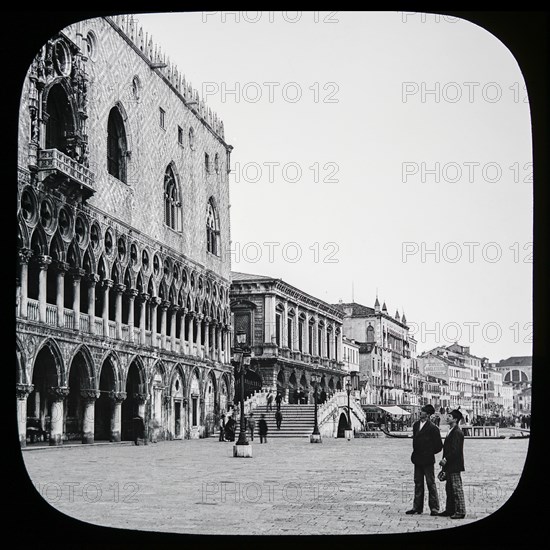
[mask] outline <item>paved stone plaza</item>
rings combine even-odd
[[[409,516],[404,512],[411,508],[413,492],[413,466],[410,461],[411,440],[384,438],[370,439],[325,439],[321,445],[310,444],[306,438],[272,440],[262,445],[255,439],[252,459],[232,458],[233,443],[210,439],[163,442],[142,447],[129,444],[80,445],[22,451],[24,461],[35,487],[52,506],[72,517],[97,525],[168,533],[273,535],[352,534],[379,534],[429,531],[463,525],[486,517],[503,505],[517,486],[527,453],[528,440],[465,440],[465,462],[467,471],[463,473],[467,513],[465,520],[429,516],[426,499],[424,514]],[[442,510],[445,502],[444,483],[437,482]]]

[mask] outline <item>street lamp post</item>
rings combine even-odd
[[[322,443],[321,435],[319,431],[318,424],[318,414],[317,412],[318,400],[317,396],[318,392],[318,383],[319,379],[317,374],[312,374],[311,379],[314,386],[314,401],[315,405],[314,428],[312,433],[310,436],[310,443]]]
[[[252,447],[247,440],[245,424],[244,401],[244,392],[245,372],[246,368],[250,363],[250,350],[246,344],[246,333],[243,331],[238,331],[236,336],[237,344],[233,353],[233,359],[236,363],[235,368],[237,372],[234,374],[239,374],[240,388],[240,431],[238,439],[233,448],[233,457],[252,457]]]
[[[352,385],[350,380],[349,378],[346,384],[347,397],[348,419],[348,423],[347,430],[345,430],[345,436],[348,440],[349,441],[353,436],[353,432],[351,424],[351,418],[350,399],[350,395],[352,387]]]

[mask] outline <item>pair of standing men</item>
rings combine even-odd
[[[464,463],[463,448],[464,436],[458,424],[462,418],[460,410],[453,410],[446,416],[449,429],[443,445],[439,428],[430,421],[430,416],[435,413],[434,407],[428,404],[421,408],[420,419],[413,426],[413,451],[411,457],[414,467],[414,482],[415,486],[413,508],[406,514],[421,514],[423,510],[424,498],[424,478],[429,492],[428,503],[432,516],[448,516],[452,519],[463,519],[465,515],[465,502],[460,471],[464,471]],[[439,512],[439,501],[434,472],[435,456],[443,449],[443,459],[439,462],[446,474],[446,507],[443,512]]]

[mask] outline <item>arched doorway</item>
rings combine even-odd
[[[229,408],[229,391],[227,381],[225,377],[222,377],[220,384],[220,409],[221,413],[226,413]]]
[[[179,365],[174,372],[170,386],[170,392],[172,408],[172,412],[170,420],[170,429],[173,439],[182,439],[185,431],[185,417],[184,412],[185,394],[184,389],[185,387],[183,374]]]
[[[289,391],[288,402],[291,404],[297,404],[298,402],[298,397],[297,382],[295,372],[290,375],[288,386],[289,386]]]
[[[194,371],[191,377],[189,392],[190,406],[189,414],[190,438],[199,438],[200,416],[200,385],[197,371]]]
[[[112,397],[116,390],[116,381],[115,368],[110,358],[107,358],[103,363],[100,373],[99,391],[100,393],[95,405],[94,432],[94,440],[112,440],[112,421],[115,405]]]
[[[285,394],[285,389],[286,391],[285,384],[285,375],[283,370],[281,369],[278,374],[277,379],[277,393],[280,393],[284,400]]]
[[[217,420],[216,415],[217,412],[216,407],[216,391],[215,380],[213,374],[209,372],[205,389],[204,401],[205,413],[205,437],[206,437],[214,432]]]
[[[337,433],[337,438],[344,438],[345,436],[345,430],[347,430],[348,426],[348,420],[347,415],[343,412],[342,412],[339,419]]]
[[[47,149],[56,149],[70,156],[69,147],[67,137],[72,135],[74,131],[74,124],[70,101],[63,87],[59,84],[55,84],[48,92],[46,105],[47,117],[45,143]]]
[[[145,402],[145,394],[144,387],[139,368],[134,360],[128,370],[125,389],[126,393],[126,398],[122,403],[122,414],[121,437],[122,441],[135,440],[134,426],[135,426],[134,420],[138,415],[144,418],[143,406]],[[145,423],[149,419],[144,419]]]
[[[27,431],[29,435],[31,443],[39,441],[46,441],[50,439],[52,426],[52,398],[51,389],[58,386],[58,378],[56,360],[49,346],[46,345],[41,349],[36,358],[33,370],[32,379],[33,390],[30,394],[27,400]]]
[[[92,390],[91,385],[93,380],[88,371],[87,362],[82,352],[78,352],[71,364],[69,374],[69,394],[66,402],[65,415],[65,431],[67,440],[77,440],[83,438],[84,426],[84,419],[86,414],[87,404],[86,400],[82,392],[85,390]]]

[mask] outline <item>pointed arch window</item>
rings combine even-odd
[[[164,180],[165,221],[165,223],[172,229],[179,230],[179,223],[181,204],[177,183],[172,166],[168,166],[165,173]]]
[[[207,247],[207,251],[219,257],[219,237],[220,233],[219,226],[219,221],[213,197],[210,198],[207,207],[207,220],[206,227]]]
[[[127,147],[126,133],[123,120],[119,110],[116,106],[110,110],[108,122],[107,157],[108,172],[114,177],[125,183],[126,183],[126,169]]]

